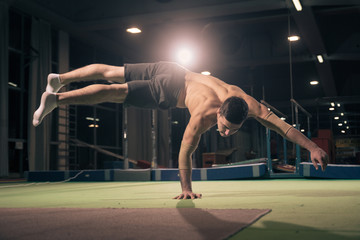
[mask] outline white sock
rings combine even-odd
[[[51,111],[57,107],[57,98],[56,94],[47,92],[44,92],[42,95],[40,105],[38,109],[35,112],[33,116],[33,124],[35,127],[39,125],[42,121],[44,117],[50,113]]]
[[[62,88],[65,85],[61,84],[59,74],[50,73],[48,76],[47,81],[48,82],[47,84],[46,91],[50,93],[57,93],[61,87]]]

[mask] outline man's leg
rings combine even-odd
[[[60,93],[56,93],[44,92],[42,96],[40,106],[35,112],[33,116],[33,125],[36,127],[42,122],[43,118],[47,115],[54,109],[58,106],[63,105],[67,105],[74,104],[78,105],[85,104],[96,104],[104,102],[108,102],[123,103],[126,97],[128,92],[128,88],[127,84],[114,84],[110,85],[98,84],[94,84],[89,86],[79,89],[67,92]]]
[[[113,84],[109,85],[99,84],[94,84],[83,88],[67,92],[57,93],[57,104],[58,106],[62,105],[66,105],[75,104],[75,105],[88,104],[90,105],[95,104],[106,102],[123,103],[127,95],[128,91],[127,84]]]
[[[120,66],[114,66],[102,64],[92,64],[69,72],[62,74],[52,74],[54,73],[48,75],[48,83],[46,91],[52,93],[56,93],[63,86],[68,84],[72,82],[86,81],[97,80],[101,79],[121,83],[125,83],[124,74],[124,67]]]

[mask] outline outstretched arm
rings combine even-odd
[[[318,163],[320,164],[322,171],[325,171],[328,161],[328,156],[324,150],[319,147],[313,142],[301,133],[301,132],[294,128],[291,128],[288,132],[286,136],[287,139],[293,142],[310,151],[311,155],[311,160],[316,170],[318,170]]]
[[[317,164],[319,163],[323,171],[325,170],[328,162],[328,156],[323,149],[322,149],[296,129],[282,120],[273,113],[268,110],[266,106],[257,102],[255,99],[250,101],[249,107],[252,106],[252,116],[263,125],[268,128],[275,131],[290,141],[301,146],[303,148],[307,149],[311,154],[311,160],[316,170],[318,170]],[[251,101],[256,101],[256,103],[252,102]]]

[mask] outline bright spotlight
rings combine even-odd
[[[177,53],[177,59],[179,63],[183,65],[187,65],[191,63],[193,60],[193,52],[188,48],[184,48],[186,47],[179,49]]]

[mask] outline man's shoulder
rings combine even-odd
[[[197,129],[202,133],[210,128],[216,124],[216,112],[215,108],[213,112],[210,108],[208,111],[195,112],[192,114],[191,115],[191,123],[198,126]]]
[[[228,85],[228,89],[229,95],[243,98],[247,96],[247,95],[239,86],[233,85]]]

